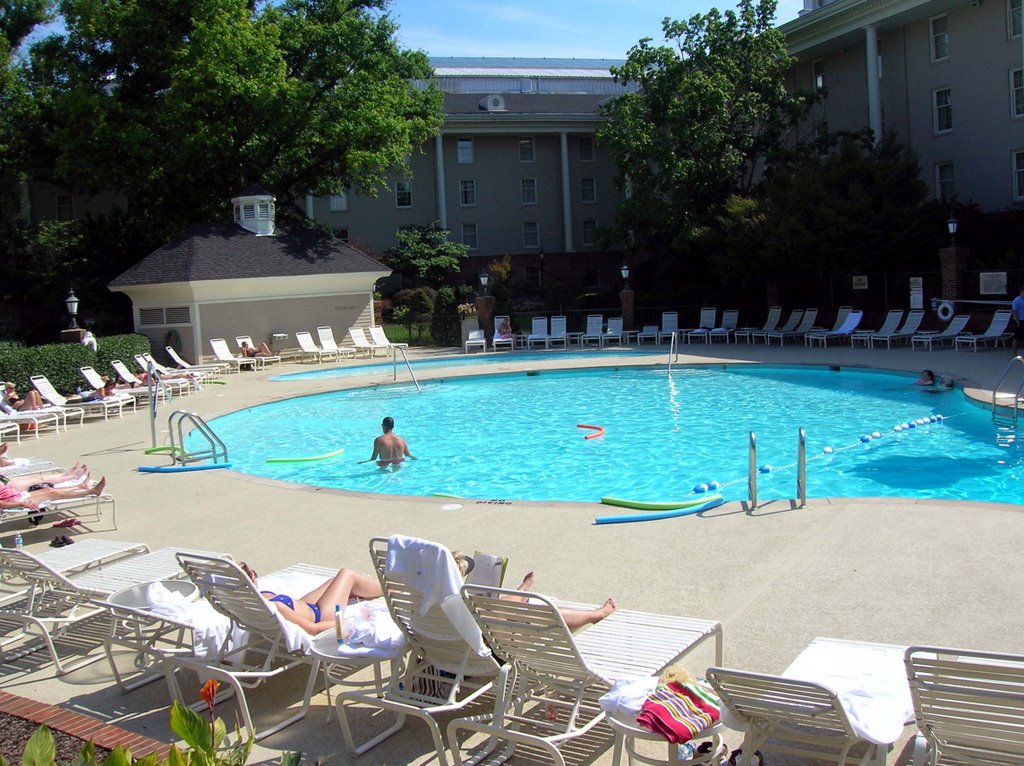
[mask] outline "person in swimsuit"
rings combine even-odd
[[[99,496],[105,491],[105,478],[101,478],[97,484],[91,487],[87,487],[83,485],[61,488],[40,486],[35,489],[23,490],[11,484],[0,482],[0,509],[10,509],[25,508],[32,511],[39,510],[39,503],[54,500],[74,499],[91,496]]]
[[[46,405],[38,391],[34,390],[28,391],[24,397],[19,396],[14,383],[7,381],[4,385],[4,401],[11,410],[18,411],[29,411],[43,409]]]
[[[386,470],[390,466],[393,471],[397,471],[406,457],[412,460],[417,458],[411,455],[407,443],[404,439],[393,432],[394,426],[394,420],[390,417],[385,417],[381,425],[383,434],[375,439],[373,447],[373,453],[370,460],[376,461],[381,470]]]
[[[271,351],[265,342],[261,343],[258,349],[254,348],[247,342],[243,341],[241,345],[241,352],[244,357],[268,357],[273,355]]]
[[[297,625],[312,636],[334,628],[335,605],[340,605],[343,611],[353,596],[360,600],[377,598],[383,595],[378,581],[372,577],[349,568],[342,568],[335,576],[314,590],[298,598],[269,591],[260,591],[264,599],[274,604],[279,614],[285,619]],[[257,584],[257,573],[243,561],[240,566],[253,583]]]

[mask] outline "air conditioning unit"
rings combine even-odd
[[[485,97],[479,104],[482,110],[490,112],[505,112],[506,108],[504,99],[502,95],[493,94]]]

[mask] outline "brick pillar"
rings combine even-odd
[[[493,320],[495,301],[494,296],[478,296],[474,299],[478,315],[479,326],[483,331],[488,342],[493,342],[494,324]]]
[[[633,290],[627,287],[620,291],[619,295],[622,310],[623,324],[624,329],[631,330],[635,328],[634,304],[635,300],[635,294]]]
[[[943,300],[958,300],[962,296],[963,274],[969,255],[969,248],[954,246],[940,249],[939,254],[941,277],[941,295]]]

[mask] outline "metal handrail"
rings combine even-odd
[[[673,362],[674,358],[677,362],[678,353],[677,344],[677,332],[672,332],[670,343],[668,362],[668,372],[671,372]]]
[[[1012,423],[1015,429],[1018,423],[1019,409],[1018,404],[1021,396],[1024,391],[1024,357],[1019,355],[1011,359],[999,380],[993,389],[992,396],[992,419],[994,424],[1000,420],[997,414],[998,404],[998,400],[1000,399],[999,388],[1010,374],[1016,364],[1021,366],[1021,382],[1014,393],[1002,395],[1004,399],[1011,397],[1011,405],[1013,410]]]
[[[806,506],[807,489],[806,476],[806,434],[804,428],[801,427],[798,432],[797,482],[797,498],[801,508]]]
[[[395,352],[400,352],[412,379],[419,393],[423,392],[409,361],[407,355],[404,345],[395,345],[392,347],[393,353],[393,362],[394,366],[393,373],[393,379],[397,380],[397,357],[395,356]]]
[[[208,423],[198,414],[185,411],[175,411],[168,417],[168,427],[172,460],[183,465],[188,463],[211,459],[215,464],[219,462],[228,463],[228,452],[226,446],[210,427]],[[198,431],[204,438],[209,446],[207,449],[194,452],[185,452],[184,447],[184,437],[183,424],[185,420],[189,422],[193,430]],[[177,432],[177,441],[174,439]]]
[[[748,487],[749,505],[751,510],[755,509],[757,505],[757,470],[758,472],[756,457],[756,433],[750,430],[749,435],[749,454],[748,477]]]
[[[170,390],[164,382],[152,363],[147,364],[147,389],[149,397],[149,404],[151,419],[151,446],[155,449],[157,446],[156,425],[155,427],[158,407],[158,398],[157,394],[158,390],[162,390],[166,400],[171,403],[172,397]]]

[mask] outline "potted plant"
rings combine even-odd
[[[461,333],[462,343],[464,344],[468,338],[470,331],[479,329],[478,313],[475,304],[471,303],[463,303],[458,306],[458,311],[461,322]]]

